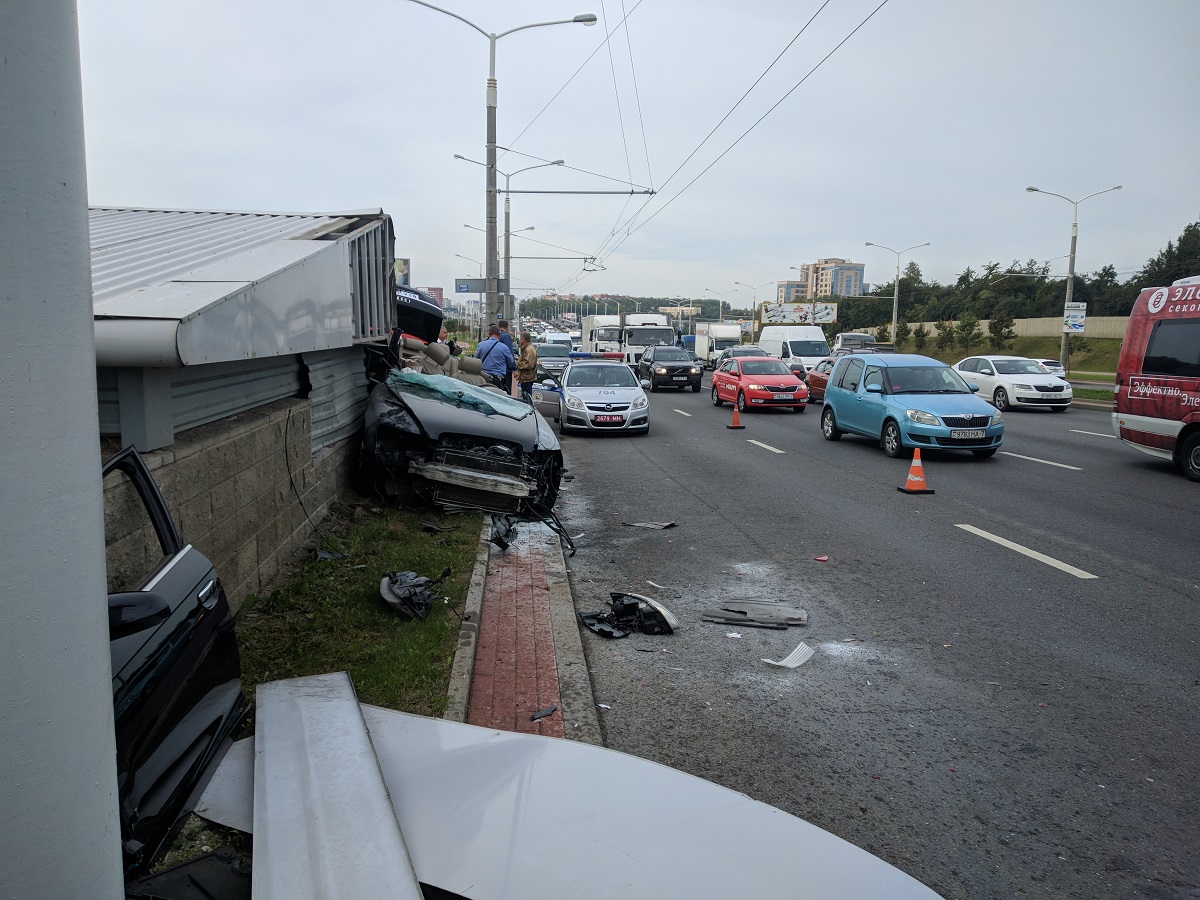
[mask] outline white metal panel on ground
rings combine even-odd
[[[938,895],[903,872],[814,825],[728,789],[651,762],[582,743],[492,730],[362,705],[362,711],[419,881],[478,900],[497,898],[628,898],[776,896],[788,898],[930,900]],[[231,826],[246,820],[252,774],[244,754],[228,756],[197,808],[202,815]],[[256,834],[264,821],[255,807]],[[255,837],[255,870],[260,841]]]
[[[422,896],[349,676],[345,672],[272,682],[259,686],[256,692],[253,877],[252,890],[255,900],[405,900]]]

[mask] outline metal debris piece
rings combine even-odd
[[[814,654],[814,650],[802,641],[789,655],[778,661],[762,658],[763,662],[775,667],[796,668],[812,658]]]
[[[646,634],[670,634],[679,629],[680,623],[672,613],[654,599],[638,594],[623,592],[610,592],[610,612],[577,613],[578,619],[590,630],[607,638],[621,638],[636,630]]]
[[[491,518],[491,527],[489,541],[494,544],[502,550],[506,550],[514,538],[516,521],[513,517],[493,514]]]
[[[823,562],[827,562],[829,559],[829,555],[820,555],[813,557],[814,561]]]
[[[317,558],[321,560],[330,560],[341,559],[345,557],[345,554],[338,552],[333,552],[320,549],[314,551]]]
[[[730,632],[725,635],[728,638],[741,638],[741,634],[736,632]]]
[[[654,529],[665,529],[675,527],[677,523],[673,521],[671,522],[647,522],[623,523],[623,525],[633,527],[638,527]]]
[[[455,530],[455,526],[444,526],[432,519],[422,519],[420,522],[421,527],[427,532],[434,533],[446,532]]]
[[[655,588],[660,589],[665,589],[664,586],[658,584],[654,582],[647,579],[645,583]]]
[[[715,609],[706,610],[702,615],[703,620],[720,624],[733,624],[754,627],[782,630],[792,626],[805,626],[809,617],[805,609],[788,604],[767,600],[730,600],[722,603]]]
[[[558,708],[556,705],[545,708],[534,713],[530,717],[530,721],[537,721],[550,715],[556,711]]]
[[[434,592],[452,572],[448,566],[437,579],[431,579],[412,571],[386,573],[380,583],[380,594],[392,609],[411,619],[425,619],[434,599]]]

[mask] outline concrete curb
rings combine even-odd
[[[453,662],[447,694],[447,703],[443,719],[463,723],[467,717],[484,589],[491,545],[488,539],[491,531],[490,519],[485,515],[479,538],[479,545],[464,608],[458,643]]]
[[[566,739],[604,746],[597,709],[585,658],[576,613],[560,539],[549,527],[542,525],[548,541],[544,558],[555,647],[561,708]]]

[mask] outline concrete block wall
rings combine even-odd
[[[333,501],[350,487],[357,462],[359,439],[357,435],[327,448],[313,459],[311,410],[308,399],[287,398],[177,434],[172,446],[143,455],[185,540],[193,544],[215,564],[235,612],[248,594],[268,589],[293,554],[328,513]],[[130,515],[129,484],[106,484],[105,499],[110,569],[135,562],[124,554],[145,555],[146,540],[132,533],[142,524]]]

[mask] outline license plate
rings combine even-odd
[[[981,429],[972,429],[968,430],[960,429],[951,430],[950,435],[951,439],[982,439],[986,437],[985,431]]]
[[[774,399],[781,400],[793,400],[793,394],[787,393],[778,393],[774,395]]]
[[[673,376],[673,380],[678,381],[684,381],[688,380],[688,376]]]
[[[619,415],[596,415],[593,420],[598,423],[618,423],[622,422],[624,417]]]

